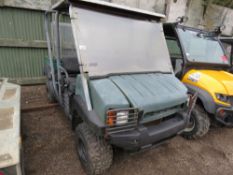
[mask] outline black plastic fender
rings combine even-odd
[[[90,128],[95,133],[99,136],[103,136],[104,134],[105,129],[105,125],[100,119],[98,115],[92,110],[93,111],[88,111],[86,104],[79,95],[74,95],[72,98],[72,110],[76,111],[76,112],[82,119]]]
[[[199,88],[195,86],[184,83],[188,89],[188,92],[192,94],[194,94],[196,91],[198,94],[198,99],[200,99],[202,103],[203,104],[205,109],[208,113],[215,114],[216,112],[216,105],[213,98],[212,97],[208,92]]]

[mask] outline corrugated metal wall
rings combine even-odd
[[[16,81],[21,84],[25,84],[38,83],[43,82],[42,72],[43,64],[43,59],[47,53],[45,49],[20,48],[0,48],[0,57],[1,61],[0,68],[0,73],[1,77],[8,77],[12,80]]]
[[[46,57],[47,53],[44,31],[44,12],[42,11],[4,7],[0,7],[0,19],[1,23],[0,28],[0,77],[9,77],[13,80],[17,80],[17,82],[23,84],[43,82],[43,76],[42,71],[44,59]]]

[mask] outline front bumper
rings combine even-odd
[[[172,118],[162,122],[161,123],[156,125],[146,126],[142,124],[138,126],[135,130],[123,132],[118,133],[110,135],[110,143],[115,146],[120,147],[126,150],[138,151],[139,150],[158,145],[167,140],[175,136],[179,133],[183,131],[183,130],[186,126],[187,122],[187,118],[185,114],[178,113]]]
[[[233,127],[233,107],[223,107],[221,106],[217,108],[215,116],[215,119],[226,126]]]

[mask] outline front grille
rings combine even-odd
[[[127,109],[121,109],[113,110],[109,110],[108,113],[116,113],[123,111],[127,111],[129,112],[128,117],[127,123],[121,124],[117,124],[117,122],[120,122],[124,120],[120,119],[122,120],[116,118],[112,121],[113,123],[110,127],[108,122],[106,126],[107,135],[108,134],[113,134],[127,131],[134,130],[138,125],[138,109],[133,108],[129,108]],[[108,120],[108,114],[107,115],[107,122]],[[122,115],[118,115],[119,118]]]
[[[168,117],[166,116],[170,116],[174,114],[182,109],[182,106],[180,105],[176,106],[173,106],[175,107],[164,109],[166,110],[161,110],[156,112],[152,112],[146,113],[143,115],[143,120],[142,118],[141,123],[145,123],[159,120],[163,120],[161,119]]]
[[[143,123],[143,126],[147,127],[154,126],[161,124],[161,123],[169,120],[177,117],[177,115],[173,115],[175,114],[171,115],[155,120],[151,121],[152,122]]]

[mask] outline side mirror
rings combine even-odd
[[[222,30],[225,30],[226,26],[224,25],[220,25],[222,26],[217,26],[214,30],[215,33],[219,35],[220,34],[224,31]]]
[[[181,16],[183,17],[179,17],[176,19],[176,23],[178,23],[179,24],[184,23],[188,21],[188,17],[186,16]]]

